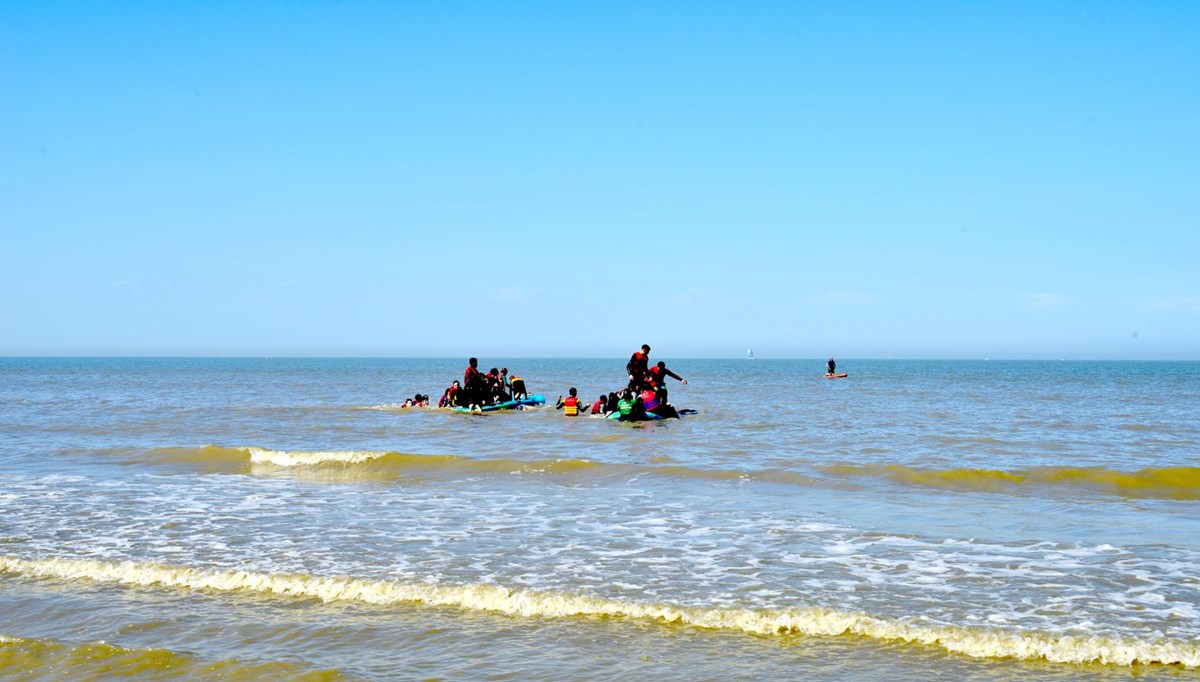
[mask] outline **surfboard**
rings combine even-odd
[[[848,373],[840,373],[836,374],[824,374],[825,378],[830,379],[840,378],[844,378],[848,377]]]

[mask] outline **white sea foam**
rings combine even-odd
[[[1193,641],[1128,637],[1080,636],[938,623],[927,620],[884,618],[863,613],[816,608],[768,609],[722,608],[628,601],[557,592],[509,589],[489,584],[449,585],[235,571],[204,570],[142,562],[108,562],[72,559],[29,559],[0,555],[0,571],[28,577],[107,582],[138,586],[158,586],[222,592],[234,591],[323,600],[327,602],[350,600],[379,605],[424,604],[534,618],[593,617],[626,618],[763,635],[790,633],[824,636],[850,635],[923,644],[974,657],[1007,657],[1069,663],[1095,663],[1125,665],[1155,663],[1200,667],[1200,645]]]
[[[346,464],[359,464],[379,459],[388,453],[383,452],[367,451],[314,451],[306,452],[278,451],[254,447],[250,447],[245,449],[249,456],[252,464],[266,464],[282,467],[315,466],[323,464],[335,463]]]

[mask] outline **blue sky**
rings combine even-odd
[[[1191,2],[661,3],[374,3],[350,2],[6,3],[0,7],[0,355],[137,355],[624,356],[645,341],[662,357],[803,357],[1200,359],[1200,4]]]

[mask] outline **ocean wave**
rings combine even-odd
[[[312,682],[345,679],[338,670],[310,671],[291,663],[277,662],[253,663],[231,659],[213,661],[161,648],[130,648],[102,642],[67,643],[46,639],[30,639],[0,634],[0,676],[7,678],[27,678],[34,677],[61,678],[64,670],[69,670],[69,679],[105,679],[135,676],[139,679],[155,680],[198,679],[218,679],[227,681],[272,679],[299,682]]]
[[[968,656],[1040,660],[1058,663],[1094,663],[1114,665],[1163,664],[1200,667],[1200,643],[1173,639],[1019,631],[939,623],[926,620],[875,616],[866,613],[819,608],[777,609],[724,608],[631,601],[567,593],[506,588],[489,584],[446,585],[296,574],[274,574],[240,570],[208,570],[144,562],[109,562],[75,559],[28,559],[0,554],[0,571],[28,578],[80,580],[138,586],[221,592],[234,592],[335,602],[351,601],[383,606],[415,604],[501,614],[521,618],[595,618],[620,619],[762,635],[852,636],[925,645]]]
[[[284,468],[295,467],[346,466],[372,464],[400,471],[409,470],[457,470],[466,472],[513,473],[563,473],[593,468],[600,465],[593,461],[567,458],[536,460],[490,459],[476,459],[453,455],[426,455],[384,451],[280,451],[254,447],[244,448],[252,464],[267,465]]]
[[[821,467],[826,472],[835,476],[883,478],[910,484],[967,491],[1005,492],[1037,486],[1062,489],[1079,488],[1132,498],[1153,498],[1183,500],[1200,500],[1200,467],[1171,467],[1149,468],[1128,472],[1092,467],[1042,467],[1013,471],[967,468],[941,469],[924,469],[895,464],[863,465],[840,464]]]
[[[165,463],[191,463],[206,468],[243,470],[249,467],[392,475],[411,473],[452,475],[499,474],[579,474],[599,477],[653,475],[684,479],[751,481],[810,486],[848,485],[850,479],[881,479],[905,484],[973,492],[1014,493],[1022,491],[1059,491],[1080,490],[1129,498],[1200,500],[1200,467],[1156,467],[1127,472],[1096,467],[1039,467],[1013,471],[973,468],[932,469],[896,464],[815,464],[810,475],[791,468],[742,469],[702,468],[674,462],[668,458],[652,458],[646,464],[607,463],[595,460],[572,458],[535,459],[475,458],[457,455],[432,455],[386,451],[356,450],[296,451],[255,447],[227,447],[207,445],[199,447],[158,448],[137,454],[134,459]]]
[[[791,471],[776,469],[752,471],[696,468],[678,464],[669,464],[659,458],[660,465],[623,464],[605,463],[587,459],[563,458],[525,460],[508,458],[474,458],[455,455],[431,455],[384,451],[355,450],[305,451],[276,450],[252,446],[230,448],[212,445],[196,448],[158,448],[143,454],[149,461],[178,463],[189,462],[204,466],[223,464],[245,465],[283,469],[360,470],[370,469],[379,472],[432,474],[436,473],[473,475],[482,473],[501,474],[587,474],[595,476],[632,476],[651,474],[679,478],[726,480],[756,480],[796,484],[814,484],[816,479]]]

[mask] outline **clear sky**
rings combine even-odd
[[[0,5],[0,355],[626,356],[645,341],[658,357],[796,357],[1200,359],[1200,2],[773,2],[743,3],[347,2],[6,2]]]

